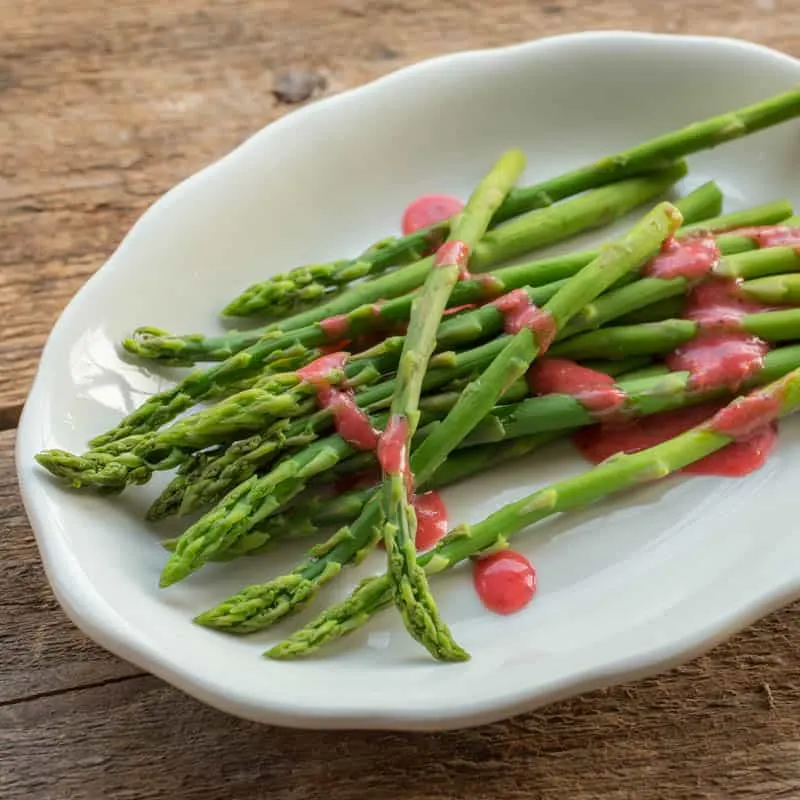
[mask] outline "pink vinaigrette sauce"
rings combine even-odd
[[[643,269],[643,274],[649,277],[669,279],[681,276],[690,280],[705,277],[719,262],[720,252],[713,236],[709,234],[698,234],[688,236],[679,240],[671,237],[665,240],[660,253],[652,259]]]
[[[509,614],[517,612],[526,607],[535,594],[537,586],[536,571],[528,559],[519,552],[511,550],[503,550],[478,559],[473,562],[473,582],[476,592],[486,608],[498,614]]]
[[[431,194],[419,197],[407,206],[402,217],[402,231],[405,236],[422,229],[448,219],[463,210],[464,204],[457,198],[446,195]]]
[[[731,230],[729,234],[749,238],[761,248],[781,246],[800,246],[800,227],[796,227],[781,225],[742,228]]]
[[[741,298],[736,281],[726,279],[710,278],[694,287],[689,293],[683,314],[684,318],[697,322],[701,330],[695,338],[679,347],[665,358],[667,366],[676,371],[687,370],[691,373],[690,385],[692,389],[701,390],[723,386],[735,392],[745,380],[760,370],[769,345],[758,338],[738,329],[740,319],[747,314],[764,311],[766,306]]]
[[[354,447],[361,450],[374,450],[378,442],[378,432],[373,428],[367,415],[356,403],[352,390],[345,388],[339,388],[333,384],[341,382],[341,372],[348,358],[348,353],[337,352],[325,355],[311,362],[297,371],[297,375],[303,380],[312,384],[316,391],[318,407],[331,410],[336,431],[343,439]]]
[[[443,538],[448,529],[448,513],[444,502],[440,494],[434,490],[420,494],[415,494],[412,500],[412,504],[416,514],[417,528],[415,541],[417,552],[427,551],[437,544],[439,540]]]
[[[588,411],[599,418],[617,415],[624,407],[627,398],[624,393],[615,383],[614,379],[610,376],[582,366],[573,361],[559,358],[544,358],[534,362],[527,375],[529,388],[533,395],[558,394],[567,394],[572,396]]]
[[[556,335],[555,322],[548,312],[534,305],[526,292],[522,289],[516,289],[494,300],[492,304],[501,312],[504,318],[504,331],[509,334],[515,334],[525,328],[529,328],[536,336],[540,352],[546,352]]]

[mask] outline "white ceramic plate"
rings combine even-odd
[[[190,616],[244,585],[282,573],[301,551],[279,548],[269,559],[211,566],[167,592],[155,588],[165,554],[141,516],[164,480],[112,500],[62,490],[33,464],[34,453],[53,446],[81,452],[88,438],[110,426],[167,381],[119,359],[115,342],[145,322],[178,332],[215,330],[222,303],[251,281],[298,264],[356,253],[366,244],[396,230],[404,204],[425,191],[448,192],[464,197],[504,147],[521,146],[530,157],[525,182],[549,176],[688,123],[765,98],[800,82],[800,61],[757,46],[729,40],[594,32],[554,38],[514,47],[438,58],[303,109],[264,129],[228,156],[173,189],[144,215],[110,259],[76,296],[52,331],[20,425],[17,455],[22,493],[54,592],[77,625],[110,650],[217,708],[258,721],[304,727],[355,727],[433,730],[490,722],[563,697],[662,670],[697,654],[753,620],[800,595],[800,539],[796,530],[795,495],[800,468],[800,420],[784,422],[778,451],[765,468],[745,480],[673,479],[584,513],[552,520],[517,541],[539,570],[540,594],[524,612],[504,619],[482,609],[463,570],[435,580],[443,614],[474,658],[464,665],[436,665],[405,633],[391,610],[314,660],[283,664],[259,657],[266,647],[307,619],[308,613],[262,635],[235,639],[192,625]],[[786,196],[800,205],[800,128],[794,122],[690,159],[691,173],[682,190],[714,177],[725,190],[729,210]],[[586,468],[567,446],[445,492],[453,523],[477,519],[544,483]],[[383,570],[378,556],[333,584],[313,607],[340,598],[367,572]]]

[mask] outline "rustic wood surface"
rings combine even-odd
[[[0,796],[7,800],[125,798],[236,800],[240,798],[553,798],[559,800],[721,798],[800,798],[800,624],[796,605],[766,619],[698,661],[655,679],[593,694],[500,724],[444,735],[310,733],[261,727],[215,712],[105,652],[81,635],[61,613],[47,585],[15,484],[13,458],[14,426],[48,330],[71,296],[105,259],[137,216],[161,193],[293,106],[275,96],[292,70],[322,77],[331,93],[443,51],[503,44],[565,31],[618,28],[742,36],[800,56],[800,4],[795,0],[594,0],[501,0],[224,0],[214,3],[191,0],[72,0],[65,2],[0,0],[0,430],[0,632]]]

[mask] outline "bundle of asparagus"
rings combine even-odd
[[[155,471],[177,469],[174,478],[149,509],[148,520],[203,511],[180,537],[163,542],[169,554],[161,578],[162,588],[179,582],[208,563],[263,553],[282,539],[323,536],[291,572],[238,593],[196,617],[197,623],[238,635],[264,629],[310,602],[344,567],[358,563],[381,542],[386,549],[387,573],[363,582],[345,603],[332,607],[268,654],[282,659],[304,655],[356,628],[388,604],[397,607],[407,631],[438,660],[468,659],[439,613],[427,577],[469,558],[486,566],[485,556],[506,547],[510,536],[545,517],[672,473],[763,429],[800,401],[800,310],[791,307],[800,295],[800,221],[785,200],[722,215],[722,193],[712,181],[673,202],[657,200],[688,173],[682,157],[800,116],[800,88],[747,108],[693,125],[531,187],[515,188],[526,159],[516,150],[503,154],[454,216],[374,245],[356,258],[301,267],[250,287],[224,307],[224,316],[261,316],[272,320],[255,330],[177,336],[150,327],[138,329],[122,346],[138,358],[177,366],[212,362],[152,397],[79,455],[51,449],[37,455],[38,463],[71,486],[115,493],[150,480]],[[630,447],[586,472],[502,508],[476,525],[447,533],[433,491],[532,453],[587,426],[613,427],[693,406],[703,419],[655,447]],[[612,221],[643,205],[650,207],[626,233],[596,249],[504,266],[498,265]],[[420,520],[437,533],[421,535]],[[207,407],[175,419],[201,402]]]

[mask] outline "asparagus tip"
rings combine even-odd
[[[189,575],[192,571],[191,567],[184,561],[174,554],[164,567],[160,576],[159,583],[159,588],[166,588],[182,580]]]

